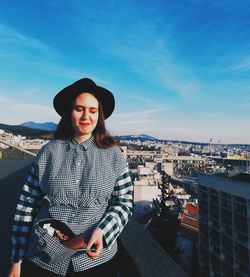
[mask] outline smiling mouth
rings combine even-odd
[[[89,126],[91,124],[89,123],[80,123],[81,126]]]

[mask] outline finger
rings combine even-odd
[[[96,245],[96,249],[95,251],[91,251],[91,250],[86,251],[87,253],[90,257],[95,259],[96,258],[101,254],[103,247],[100,245]]]
[[[95,259],[97,258],[96,254],[94,253],[96,252],[86,251],[87,254],[90,258]]]
[[[90,251],[92,246],[94,245],[95,241],[93,239],[89,241],[87,245],[87,249]]]
[[[86,252],[88,256],[94,259],[96,259],[98,257],[98,253],[96,253],[96,251],[87,250]]]

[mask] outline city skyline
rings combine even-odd
[[[176,1],[137,1],[127,0],[122,2],[114,1],[59,1],[39,2],[30,0],[24,2],[3,0],[0,12],[0,78],[1,82],[0,95],[0,123],[9,124],[20,124],[27,121],[43,122],[50,121],[58,123],[59,117],[53,109],[52,104],[53,98],[57,92],[67,85],[83,77],[90,77],[99,85],[109,88],[115,95],[117,104],[114,114],[106,123],[112,135],[135,134],[145,133],[163,139],[209,142],[210,138],[221,143],[250,143],[250,131],[247,127],[250,119],[250,81],[248,77],[250,69],[249,49],[250,45],[249,33],[250,21],[249,17],[250,7],[248,1]]]

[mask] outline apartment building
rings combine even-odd
[[[199,227],[199,238],[200,276],[250,276],[250,178],[244,178],[244,182],[233,178],[221,177],[213,175],[200,174],[198,179],[199,187]]]
[[[183,170],[188,169],[192,170],[196,169],[197,171],[201,171],[202,169],[207,163],[208,162],[206,158],[189,156],[168,156],[165,160],[165,162],[168,162],[173,163],[173,170],[174,174],[179,174],[177,173]]]

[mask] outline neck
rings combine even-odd
[[[90,138],[91,138],[92,134],[87,134],[85,135],[81,135],[77,136],[77,134],[74,138],[80,143],[82,143],[86,141]]]

